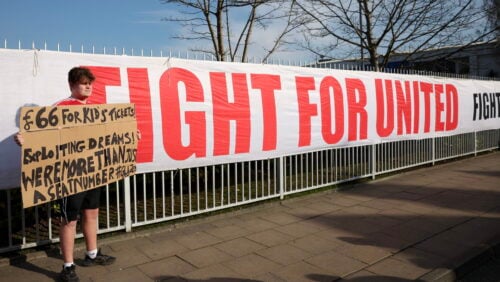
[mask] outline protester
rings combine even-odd
[[[74,256],[74,250],[77,221],[81,215],[81,223],[87,251],[81,266],[106,265],[112,264],[115,260],[115,257],[103,254],[97,247],[97,234],[99,206],[100,201],[101,187],[99,187],[63,198],[58,201],[61,212],[61,224],[59,232],[61,253],[64,261],[63,268],[59,277],[61,281],[69,281],[73,282],[80,281],[75,271]],[[68,79],[71,96],[55,103],[54,106],[80,105],[89,104],[88,99],[92,94],[92,87],[95,77],[88,68],[80,67],[73,67],[68,74]],[[24,139],[21,133],[17,133],[14,137],[16,143],[22,147]]]

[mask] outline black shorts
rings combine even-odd
[[[80,214],[81,210],[88,209],[94,209],[98,208],[100,203],[100,199],[101,187],[99,187],[94,189],[83,192],[66,197],[59,200],[61,215],[67,222],[77,220]]]

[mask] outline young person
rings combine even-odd
[[[80,281],[75,271],[74,256],[74,243],[76,232],[77,221],[81,213],[82,216],[82,230],[84,235],[87,251],[82,266],[105,265],[111,264],[115,261],[115,257],[102,254],[97,247],[97,231],[100,196],[101,188],[96,188],[66,197],[59,200],[61,211],[61,224],[59,233],[60,239],[60,247],[64,263],[63,268],[60,274],[60,280],[73,282]],[[89,69],[81,67],[73,67],[68,74],[68,79],[71,96],[55,103],[54,106],[73,105],[83,105],[88,104],[88,99],[92,94],[92,87],[95,77]],[[17,144],[22,146],[24,140],[21,134],[19,133],[13,136]]]

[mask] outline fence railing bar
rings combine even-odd
[[[234,62],[254,63],[258,62],[262,64],[273,64],[283,66],[295,66],[317,68],[324,68],[342,70],[367,71],[374,71],[374,68],[359,62],[352,64],[341,62],[337,63],[333,62],[324,62],[318,61],[308,62],[300,60],[295,61],[291,61],[290,58],[284,59],[277,56],[266,59],[265,61],[256,57],[250,57],[243,61],[239,58],[234,58]],[[399,68],[381,68],[381,72],[402,74],[405,75],[417,75],[447,78],[466,79],[489,80],[499,80],[500,78],[496,77],[481,76],[477,74],[464,74],[445,72],[440,73],[433,71],[418,70],[405,67]],[[206,53],[191,53],[186,49],[184,57],[181,50],[177,51],[177,55],[172,55],[173,52],[170,48],[168,57],[192,59],[208,60]],[[120,53],[117,47],[112,47],[113,52],[109,53],[115,55],[127,55],[127,53],[133,56],[136,55],[135,48],[130,48],[127,52],[127,48],[122,47]],[[90,50],[85,50],[85,44],[80,45],[80,53],[96,54],[95,44]],[[9,49],[8,40],[4,38],[3,49]],[[17,50],[23,50],[22,41],[18,39]],[[55,50],[59,52],[63,52],[61,45],[58,41]],[[68,52],[73,53],[73,43],[68,43]],[[155,57],[154,49],[149,48],[149,57]],[[163,50],[160,49],[156,56],[160,58],[164,57]],[[145,51],[142,47],[138,56],[145,57]],[[47,42],[43,42],[43,50],[49,50]],[[102,54],[108,54],[107,47],[103,45]],[[36,44],[33,40],[31,44],[31,49],[36,49]],[[212,53],[211,55],[211,61],[217,61]],[[227,61],[232,61],[228,55],[225,59]]]
[[[110,223],[111,200],[106,199],[106,206],[107,223],[105,227],[98,230],[98,234],[120,230],[130,231],[134,227],[185,217],[277,197],[282,198],[290,194],[307,191],[359,179],[419,166],[496,149],[499,147],[500,129],[431,138],[419,140],[402,140],[370,145],[331,148],[287,156],[282,156],[277,159],[251,161],[232,164],[224,164],[204,167],[205,189],[200,189],[199,183],[203,178],[198,167],[194,170],[188,169],[186,175],[183,169],[170,172],[167,180],[165,172],[162,172],[162,192],[169,178],[170,180],[171,215],[165,215],[166,205],[163,205],[163,215],[159,217],[156,211],[157,194],[156,189],[157,181],[155,172],[150,178],[150,173],[141,174],[126,178],[123,182],[125,196],[130,189],[126,187],[132,178],[134,185],[134,197],[125,200],[125,225],[120,224],[120,181],[113,186],[108,185],[105,194],[107,199],[111,197],[111,187],[116,187],[117,226]],[[36,207],[33,213],[29,213],[29,221],[25,209],[15,210],[21,214],[22,229],[18,231],[13,230],[12,219],[13,215],[11,189],[6,192],[7,205],[7,231],[9,239],[0,248],[0,252],[15,249],[22,249],[57,242],[58,238],[53,236],[51,226],[46,237],[36,223],[46,218],[39,213],[43,210]],[[191,198],[186,201],[192,201],[192,193],[196,193],[198,207],[184,210],[184,195],[183,189],[185,181],[189,181],[185,193]],[[144,201],[143,207],[144,217],[138,218],[140,201]],[[18,244],[12,239],[15,232],[23,238]],[[133,221],[128,219],[131,209],[134,209],[135,216]],[[200,196],[205,197],[205,207],[200,207]],[[27,229],[27,223],[36,222],[29,233]],[[51,205],[45,205],[48,211],[47,218],[50,219]],[[138,199],[138,191],[143,188],[142,199]],[[208,195],[210,178],[212,182],[211,195]],[[166,204],[165,193],[161,192],[162,202]],[[192,181],[197,181],[197,189],[193,190]],[[221,203],[216,203],[216,196],[220,196]],[[212,197],[213,205],[209,206],[209,197]],[[149,206],[153,206],[154,212],[148,212]],[[241,188],[242,193],[241,202],[238,195]],[[150,194],[144,191],[152,189],[154,191]],[[323,176],[324,173],[333,175],[331,177]],[[151,179],[153,186],[148,186]],[[145,214],[153,214],[152,218]],[[242,197],[248,194],[248,199]],[[152,204],[145,203],[152,200]],[[83,236],[79,233],[78,238]]]

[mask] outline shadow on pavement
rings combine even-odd
[[[327,228],[326,234],[330,233],[333,239],[349,245],[372,246],[385,249],[394,254],[404,252],[399,258],[409,261],[422,268],[431,269],[446,261],[464,255],[461,246],[475,247],[491,239],[493,235],[500,234],[500,226],[498,216],[500,212],[500,192],[484,189],[475,180],[474,175],[482,175],[480,180],[494,183],[499,175],[497,171],[457,171],[447,171],[447,176],[442,176],[442,181],[429,182],[425,179],[417,179],[415,174],[407,179],[386,180],[367,184],[327,196],[354,200],[353,204],[344,206],[340,209],[332,212],[315,216],[295,214],[303,219],[320,224]],[[463,175],[464,172],[472,174],[470,178]],[[368,279],[358,281],[374,281],[372,276]],[[379,281],[402,281],[396,280],[383,279]]]
[[[11,265],[21,269],[36,273],[42,274],[51,279],[56,280],[58,279],[60,270],[55,271],[51,270],[49,266],[46,267],[37,265],[32,262],[35,260],[28,259],[26,255],[17,253],[12,253],[13,257],[14,257],[11,261]],[[54,258],[61,261],[60,265],[62,266],[62,257],[58,254],[56,250],[49,250],[44,252],[48,258]]]
[[[180,281],[201,282],[264,282],[260,280],[246,279],[235,278],[223,277],[215,277],[207,279],[185,279],[180,277],[168,276],[159,276],[161,277],[156,277],[155,276],[154,281],[168,282],[173,281]]]

